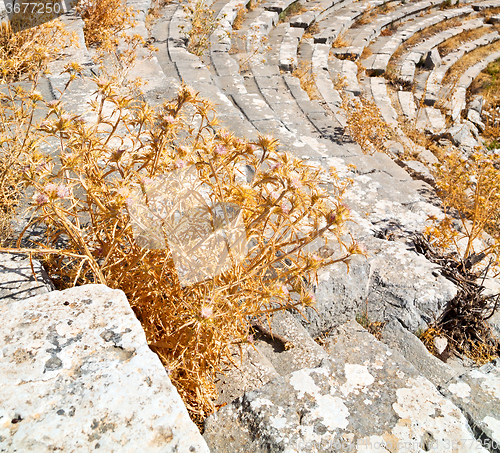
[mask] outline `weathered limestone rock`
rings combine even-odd
[[[44,294],[54,289],[53,285],[41,265],[39,261],[35,260],[30,261],[25,255],[5,254],[0,254],[0,300],[2,304],[10,303],[15,300],[21,300],[41,294]]]
[[[394,320],[385,325],[382,331],[382,341],[392,349],[398,352],[415,367],[420,374],[426,378],[436,386],[444,385],[456,377],[458,373],[446,364],[428,352],[425,346],[417,337],[402,326],[399,321]]]
[[[323,452],[430,451],[466,453],[472,451],[487,452],[474,438],[465,418],[456,406],[447,400],[400,355],[390,350],[355,322],[351,322],[342,326],[327,339],[325,346],[331,356],[331,361],[325,360],[319,367],[299,370],[277,379],[255,391],[248,392],[207,419],[204,436],[213,453],[274,452]]]
[[[443,136],[446,138],[450,138],[453,144],[461,149],[465,153],[468,155],[474,152],[475,148],[480,145],[474,137],[469,126],[470,122],[465,124],[458,124],[454,126],[447,130]]]
[[[497,359],[478,369],[469,371],[440,388],[441,392],[450,399],[459,407],[466,416],[474,431],[477,438],[481,438],[482,444],[491,451],[496,453],[500,451],[500,360]]]
[[[477,111],[481,115],[482,111],[484,100],[483,96],[479,95],[474,95],[471,100],[469,104],[469,109],[470,109]]]
[[[424,63],[424,67],[427,69],[433,69],[441,64],[441,58],[437,49],[438,48],[434,48],[428,52],[425,58]]]
[[[314,341],[300,322],[287,312],[276,312],[272,318],[270,324],[266,321],[262,321],[262,325],[274,335],[278,335],[287,340],[289,348],[285,350],[284,345],[278,341],[262,336],[257,332],[253,346],[243,347],[234,354],[233,360],[237,364],[237,368],[231,368],[218,377],[217,388],[219,392],[218,404],[229,403],[241,396],[247,391],[256,390],[281,375],[285,375],[303,368],[313,368],[319,366],[328,356],[324,349]],[[243,362],[239,362],[242,357]]]
[[[441,312],[449,301],[455,297],[457,290],[454,284],[441,275],[436,265],[426,260],[423,256],[411,251],[402,243],[394,241],[377,255],[375,259],[370,262],[370,289],[367,301],[367,312],[372,319],[382,320],[399,319],[405,327],[414,332],[420,328],[426,328],[428,323],[433,320],[435,315]]]
[[[207,447],[157,357],[148,347],[144,333],[122,292],[98,284],[61,291],[56,291],[23,300],[0,304],[0,317],[2,328],[0,339],[0,451],[20,451],[47,452],[51,451],[78,452],[84,451],[125,452],[208,452]]]
[[[480,114],[477,110],[470,108],[469,108],[467,112],[467,120],[474,124],[481,132],[484,131],[485,127],[486,127],[484,123],[481,119],[481,115]]]

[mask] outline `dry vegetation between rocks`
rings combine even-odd
[[[215,372],[231,362],[233,347],[249,342],[252,319],[270,317],[274,311],[311,305],[315,300],[310,288],[318,269],[335,262],[347,263],[351,255],[364,253],[362,248],[346,235],[343,228],[349,213],[341,199],[350,181],[341,181],[332,169],[330,176],[277,149],[278,143],[271,137],[263,136],[253,144],[219,127],[213,106],[187,86],[181,86],[177,97],[154,109],[138,98],[138,84],[126,80],[127,66],[133,64],[132,54],[112,52],[101,61],[117,60],[116,68],[100,67],[99,76],[89,79],[97,86],[86,117],[68,113],[63,104],[69,85],[58,100],[46,102],[37,91],[37,74],[29,88],[13,87],[0,95],[1,162],[4,166],[1,200],[10,202],[12,192],[33,195],[29,200],[28,224],[17,238],[17,246],[1,250],[22,252],[41,259],[58,288],[97,282],[123,290],[142,325],[151,348],[158,354],[195,420],[199,421],[213,410]],[[82,68],[76,63],[65,68],[70,80],[83,78]],[[314,251],[326,243],[337,248],[335,254],[325,259]],[[33,227],[43,231],[32,245],[19,249],[21,241],[29,244]],[[213,262],[213,256],[225,257],[209,272],[202,274]],[[34,121],[34,111],[47,112],[40,121]],[[246,176],[246,168],[252,168],[254,175],[250,181]],[[317,182],[330,180],[329,191]],[[179,198],[186,183],[188,196]]]
[[[58,57],[63,48],[71,42],[74,38],[72,34],[67,31],[62,23],[57,19],[37,26],[14,32],[10,23],[4,23],[0,24],[0,59],[1,63],[0,70],[0,83],[3,84],[12,82],[29,77],[33,78],[38,72],[45,70],[48,62]]]
[[[320,98],[320,96],[315,83],[315,76],[312,70],[312,62],[300,61],[297,67],[293,71],[291,75],[299,79],[301,87],[308,95],[311,100],[318,99]]]
[[[487,321],[494,314],[500,303],[500,295],[484,295],[485,288],[483,284],[488,267],[481,272],[473,271],[474,256],[479,259],[478,255],[471,256],[467,259],[460,258],[457,254],[447,253],[435,248],[431,244],[431,236],[417,235],[414,240],[417,251],[423,254],[432,262],[439,264],[442,274],[456,284],[458,288],[458,293],[438,319],[425,331],[420,334],[420,338],[431,353],[445,361],[453,354],[463,355],[482,365],[500,356],[500,341],[493,333]],[[446,339],[444,350],[438,350],[435,339],[438,337]]]
[[[279,21],[281,22],[285,22],[292,17],[303,13],[308,10],[298,1],[295,1],[295,2],[291,4],[284,10],[280,13],[279,17]]]
[[[84,30],[86,44],[90,46],[98,44],[102,44],[112,39],[116,39],[117,36],[128,28],[134,25],[134,18],[135,14],[132,7],[126,7],[126,0],[80,0],[77,6],[77,11],[81,16],[85,23]]]
[[[468,95],[469,99],[473,95],[479,95],[483,96],[484,103],[483,108],[483,118],[485,118],[485,128],[482,135],[486,142],[486,147],[491,150],[500,148],[500,59],[489,64],[485,70],[474,80],[468,90]]]
[[[463,32],[445,41],[438,46],[438,50],[441,57],[443,57],[456,50],[464,43],[477,39],[495,30],[490,27],[483,27],[485,26],[477,28],[463,31]]]
[[[466,70],[492,53],[500,51],[500,40],[492,44],[480,47],[468,52],[454,64],[450,67],[442,81],[442,85],[451,85],[463,75]]]

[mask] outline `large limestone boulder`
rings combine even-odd
[[[36,452],[40,453],[52,451],[83,452],[98,450],[102,452],[209,452],[207,447],[195,425],[191,421],[179,395],[171,383],[159,359],[148,347],[144,332],[134,315],[123,292],[100,285],[89,285],[62,291],[56,291],[23,300],[8,300],[0,305],[0,320],[2,327],[0,342],[0,451]]]

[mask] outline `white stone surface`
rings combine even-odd
[[[0,343],[0,451],[35,452],[39,453],[52,451],[85,452],[97,449],[101,452],[209,452],[208,448],[196,427],[189,418],[187,411],[158,358],[148,347],[144,332],[133,313],[123,292],[99,285],[88,286],[58,291],[0,305],[0,319],[2,326]]]

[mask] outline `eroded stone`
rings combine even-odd
[[[56,291],[19,301],[0,305],[2,332],[0,336],[0,379],[2,386],[0,393],[0,451],[77,452],[95,450],[108,452],[125,451],[171,452],[175,451],[208,452],[207,447],[195,425],[190,420],[187,411],[158,358],[148,347],[144,333],[133,313],[124,294],[101,285],[90,285],[61,291]]]

